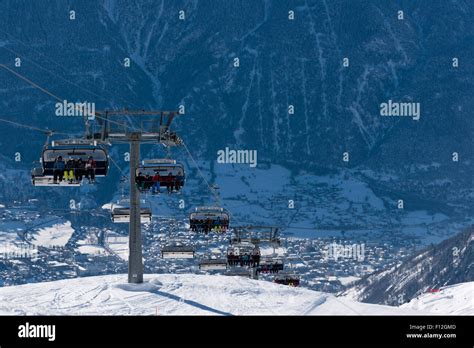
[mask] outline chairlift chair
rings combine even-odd
[[[165,259],[190,259],[194,258],[195,254],[195,251],[193,247],[187,246],[171,245],[167,245],[169,246],[164,246],[161,250],[162,258]]]
[[[244,266],[257,267],[260,262],[260,251],[258,247],[250,243],[241,243],[239,244],[230,246],[227,250],[227,261],[229,266],[238,266],[242,267]]]
[[[257,267],[257,271],[263,273],[277,273],[283,270],[284,268],[284,263],[283,258],[277,257],[262,256],[260,260],[259,266]]]
[[[294,273],[281,272],[273,278],[275,283],[285,285],[297,287],[300,285],[300,277]]]
[[[214,207],[206,206],[204,207],[199,207],[195,208],[195,211],[191,213],[189,218],[190,222],[190,228],[192,231],[203,232],[208,233],[212,231],[215,232],[226,232],[229,227],[229,220],[230,220],[228,212],[224,208],[218,207]]]
[[[175,190],[175,191],[179,191],[182,186],[184,186],[185,178],[185,172],[183,164],[178,163],[174,160],[168,159],[152,159],[148,160],[144,160],[140,166],[136,170],[136,183],[140,192],[160,193],[160,187],[164,187],[168,188],[168,192]]]
[[[249,242],[255,244],[264,243],[262,242],[269,243],[274,247],[278,247],[282,244],[279,236],[279,232],[280,228],[276,226],[239,226],[233,228],[234,233],[231,239],[231,244],[236,244],[242,242]]]
[[[114,223],[130,223],[130,203],[129,199],[122,199],[116,204],[112,204],[111,211],[111,218]],[[147,223],[151,222],[152,212],[150,206],[140,207],[140,219],[141,223]]]
[[[199,269],[204,270],[226,270],[227,268],[227,260],[225,259],[219,258],[221,259],[204,259],[199,262]]]
[[[67,167],[67,161],[71,159],[75,161],[81,159],[85,163],[91,155],[97,165],[94,171],[94,177],[103,177],[107,175],[109,166],[109,159],[107,150],[103,146],[98,144],[96,140],[78,139],[69,139],[65,140],[54,141],[49,145],[44,146],[40,160],[41,166],[33,168],[31,172],[33,186],[52,186],[75,187],[80,186],[81,182],[76,180],[78,168],[72,167]],[[56,160],[61,156],[66,167],[62,170],[56,170],[57,179],[55,183],[54,178],[55,171],[54,167]],[[89,174],[84,167],[80,176],[85,177]],[[68,174],[72,170],[73,178],[65,178],[64,174]]]

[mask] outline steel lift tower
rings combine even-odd
[[[130,212],[129,235],[129,248],[128,283],[143,283],[143,260],[142,249],[140,193],[136,185],[136,170],[140,163],[140,144],[161,144],[165,146],[177,146],[182,144],[182,140],[178,137],[176,133],[170,131],[170,126],[174,118],[180,112],[168,111],[122,110],[124,111],[101,111],[95,112],[101,126],[101,133],[91,133],[87,136],[109,144],[120,143],[128,143],[130,150],[130,176],[129,180],[130,190]],[[139,126],[130,126],[130,121],[138,119]],[[121,117],[123,120],[115,121]]]

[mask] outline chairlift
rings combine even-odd
[[[199,262],[199,269],[204,270],[226,270],[227,268],[227,260],[225,259],[220,258],[218,259],[204,259]]]
[[[258,247],[250,243],[241,243],[236,245],[230,246],[227,250],[227,261],[229,266],[237,266],[244,267],[242,266],[257,267],[260,263],[260,251]]]
[[[114,223],[130,223],[130,203],[129,199],[122,199],[116,204],[112,204],[111,211],[111,218]],[[152,213],[151,208],[152,207],[146,206],[140,208],[140,219],[141,223],[147,223],[151,222]]]
[[[195,254],[195,251],[193,247],[182,245],[166,245],[168,246],[164,246],[161,250],[162,258],[165,259],[190,259],[194,258]]]
[[[96,177],[103,177],[107,175],[109,166],[109,159],[107,150],[95,140],[79,139],[68,139],[64,140],[54,141],[49,145],[44,146],[40,160],[40,166],[33,168],[31,172],[32,178],[32,182],[34,186],[54,186],[75,187],[80,186],[82,182],[82,178],[88,178],[90,182],[94,181]],[[95,162],[95,168],[89,168],[86,163],[91,157]],[[80,158],[82,164],[79,168],[77,162]],[[58,158],[62,164],[57,165]]]
[[[270,243],[274,247],[278,247],[282,244],[279,236],[279,232],[280,228],[275,226],[240,226],[233,228],[234,233],[231,239],[231,244],[237,244],[243,242],[249,242],[253,244]]]
[[[192,231],[208,233],[212,231],[217,232],[225,233],[229,227],[229,215],[227,211],[223,208],[219,207],[214,207],[206,206],[204,207],[199,207],[195,208],[195,211],[191,213],[189,218],[190,222],[190,228]]]
[[[178,163],[174,160],[168,159],[152,159],[148,160],[144,160],[140,166],[136,170],[136,184],[140,192],[160,193],[160,187],[166,187],[168,192],[178,192],[184,184],[185,180],[185,172],[183,164]]]
[[[278,257],[274,257],[262,256],[260,260],[260,262],[257,268],[257,271],[263,273],[278,273],[278,272],[283,270],[284,268],[284,264],[283,259]]]
[[[300,277],[294,273],[288,273],[280,272],[279,274],[274,277],[274,283],[291,286],[296,287],[298,287],[300,283]]]

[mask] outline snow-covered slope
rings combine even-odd
[[[474,225],[462,232],[436,245],[431,245],[410,256],[399,265],[383,271],[373,273],[357,282],[345,292],[345,296],[354,300],[371,303],[382,303],[392,305],[400,305],[426,293],[432,289],[438,289],[450,285],[474,281],[474,271],[472,267],[474,239]]]
[[[468,282],[440,288],[438,292],[427,293],[420,296],[401,306],[403,308],[410,308],[416,310],[428,311],[434,314],[472,315],[474,315],[474,282]]]
[[[187,274],[183,275],[163,274],[159,275],[146,275],[144,284],[126,284],[126,275],[117,275],[97,276],[0,288],[0,315],[6,315],[405,315],[426,314],[427,312],[404,308],[359,303],[324,293],[238,277]]]

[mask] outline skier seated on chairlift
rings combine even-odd
[[[220,220],[220,217],[218,217],[219,223],[221,226],[221,230],[222,232],[226,232],[228,228],[228,220],[224,218],[223,220]]]
[[[86,177],[89,181],[89,183],[94,183],[95,181],[95,171],[97,167],[96,161],[93,158],[93,156],[89,156],[89,157],[86,163],[85,164],[85,171]]]
[[[65,164],[65,163],[63,160],[62,156],[58,156],[55,161],[53,167],[53,182],[57,184],[57,180],[59,177],[59,181],[62,182],[64,174]]]
[[[171,171],[170,173],[169,171],[167,178],[167,189],[169,194],[172,193],[174,186],[174,182]]]
[[[200,220],[198,220],[197,230],[201,232],[205,232],[206,228],[206,220],[202,219]]]
[[[194,232],[197,230],[197,224],[195,220],[191,220],[190,225],[191,230]]]
[[[199,220],[197,220],[194,225],[194,230],[200,232],[206,232],[208,230],[207,225],[207,220],[201,219]]]
[[[242,266],[247,265],[248,261],[248,254],[246,253],[241,257],[240,264]]]
[[[252,253],[251,258],[251,262],[252,266],[255,265],[257,265],[258,266],[260,262],[260,251],[257,249],[255,249]]]
[[[252,257],[250,253],[246,253],[247,259],[247,264],[248,266],[252,266]]]
[[[148,175],[148,184],[147,189],[149,190],[153,190],[154,184],[154,183],[153,179],[154,175]]]
[[[236,258],[233,252],[231,250],[228,254],[228,262],[230,266],[231,266],[235,265],[235,260]]]
[[[136,183],[139,190],[146,191],[152,188],[153,184],[153,176],[152,178],[149,174],[143,175],[143,173],[139,172],[136,178]]]
[[[153,185],[152,188],[153,193],[160,193],[160,176],[158,171],[156,171],[154,176],[152,177],[152,181]]]
[[[75,168],[75,180],[78,182],[82,182],[82,179],[84,174],[85,168],[85,164],[82,159],[83,158],[78,158],[75,162],[74,166]]]
[[[232,265],[235,266],[236,266],[241,263],[241,255],[237,254],[234,255],[233,251],[232,253],[231,251],[232,258],[231,256],[232,261]]]
[[[67,181],[71,184],[72,184],[75,178],[75,162],[73,158],[71,157],[70,156],[66,163],[64,173],[64,177],[65,181]]]
[[[175,183],[176,192],[177,190],[178,192],[183,185],[184,183],[184,176],[182,170],[179,170],[176,176]]]
[[[214,230],[217,232],[221,232],[221,223],[220,216],[218,216],[215,222]]]

